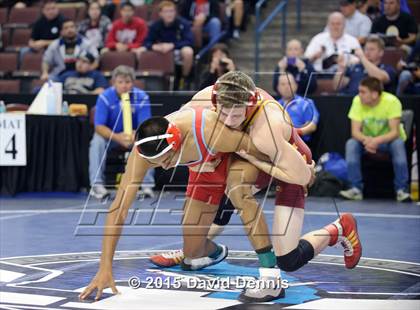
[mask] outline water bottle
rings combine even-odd
[[[67,101],[63,101],[62,106],[62,115],[68,115],[69,109],[68,103]]]
[[[0,100],[0,113],[4,113],[6,112],[6,108],[5,104],[3,100]]]
[[[46,96],[47,111],[47,115],[53,115],[57,114],[56,99],[54,95],[52,84],[49,80],[49,87]]]

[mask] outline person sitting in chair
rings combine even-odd
[[[352,136],[346,143],[345,151],[348,168],[348,176],[351,186],[350,190],[340,191],[340,196],[346,199],[355,200],[363,200],[363,188],[361,166],[361,160],[363,153],[369,153],[374,154],[378,152],[382,152],[389,153],[392,159],[394,174],[394,186],[396,193],[396,199],[400,202],[406,202],[410,200],[410,195],[408,192],[408,170],[407,159],[404,141],[406,140],[406,133],[401,125],[402,107],[401,103],[397,97],[389,93],[383,91],[383,86],[379,79],[372,77],[366,77],[361,82],[359,86],[359,94],[354,99],[350,110],[348,116],[351,120],[351,132]]]
[[[112,87],[105,90],[102,94],[98,96],[94,120],[95,132],[90,144],[89,155],[89,173],[91,188],[91,194],[96,198],[101,199],[108,195],[104,182],[105,161],[103,159],[107,151],[118,146],[123,149],[130,150],[134,142],[134,133],[139,124],[151,117],[151,111],[149,97],[144,91],[132,86],[135,79],[135,74],[133,69],[127,66],[120,65],[113,70],[112,75]],[[123,131],[123,119],[121,106],[123,94],[129,93],[132,113],[132,123],[133,133],[130,135]],[[149,170],[144,179],[142,187],[144,196],[154,197],[152,189],[154,185],[153,170]]]

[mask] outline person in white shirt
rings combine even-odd
[[[337,60],[338,56],[343,55],[349,59],[349,63],[358,63],[358,58],[351,54],[357,49],[361,47],[359,41],[354,37],[348,34],[344,33],[345,19],[343,15],[339,12],[334,12],[329,15],[326,31],[318,34],[312,38],[308,46],[307,47],[304,55],[312,62],[316,71],[330,72],[333,73],[337,70]]]
[[[369,35],[371,29],[372,23],[369,17],[359,12],[357,9],[355,0],[340,0],[340,12],[344,15],[345,19],[345,27],[344,32],[357,38],[360,44],[364,44],[368,35]]]

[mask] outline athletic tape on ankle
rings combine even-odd
[[[276,264],[277,263],[275,254],[273,253],[271,249],[269,251],[262,253],[257,253],[258,259],[261,267],[267,268],[271,268],[275,266]]]

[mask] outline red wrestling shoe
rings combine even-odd
[[[341,244],[344,248],[344,259],[346,268],[351,269],[355,268],[359,261],[362,255],[362,247],[357,228],[357,224],[356,220],[352,214],[348,213],[343,213],[340,218],[340,223],[342,227],[342,237],[340,238]]]
[[[184,255],[183,250],[174,250],[176,251],[171,251],[152,256],[149,259],[152,263],[159,267],[163,267],[166,268],[175,266],[179,264],[184,259]]]

